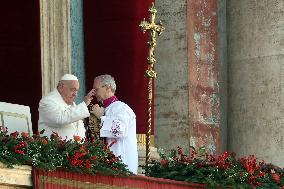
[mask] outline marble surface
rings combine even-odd
[[[14,166],[14,168],[7,168],[7,166],[1,163],[0,164],[0,188],[27,188],[32,186],[32,173],[31,175],[32,168],[29,166]]]

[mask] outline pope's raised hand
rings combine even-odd
[[[93,96],[95,92],[95,90],[93,89],[84,97],[84,101],[88,107],[88,105],[89,105],[93,98]]]
[[[96,116],[97,118],[101,118],[99,117],[103,116],[104,112],[104,108],[99,106],[100,105],[96,104],[92,107],[92,110],[90,112]]]

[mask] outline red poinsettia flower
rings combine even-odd
[[[21,149],[21,148],[26,146],[27,144],[27,142],[25,141],[23,141],[21,142],[15,146],[14,151],[19,154],[24,154],[26,153],[22,150]]]
[[[182,148],[180,146],[176,147],[178,148],[178,154],[180,154],[181,158],[180,160],[183,162],[186,162],[187,160],[186,156],[183,152]]]
[[[28,144],[27,143],[26,141],[22,141],[22,142],[17,145],[16,145],[15,149],[22,148],[20,147],[24,147]]]
[[[50,137],[51,138],[57,139],[58,140],[62,140],[62,138],[63,137],[59,136],[57,132],[52,131],[52,133]]]
[[[19,150],[15,149],[15,152],[19,154],[23,154],[22,155],[26,153],[22,150]]]
[[[279,174],[275,173],[271,173],[272,179],[276,182],[274,183],[279,183],[280,182],[280,178]]]
[[[168,160],[164,159],[163,158],[160,162],[162,166],[166,167],[166,165],[167,167],[169,163]]]
[[[38,129],[35,134],[36,136],[40,136],[40,133]]]
[[[257,163],[257,159],[252,155],[251,155],[247,158],[241,158],[242,165],[245,169],[246,170],[252,175],[256,172],[255,171],[260,169],[259,165]]]
[[[226,169],[232,166],[230,160],[229,162],[230,154],[230,153],[226,151],[223,153],[223,154],[217,157],[216,162],[217,167],[221,168],[222,169]]]
[[[47,145],[48,143],[48,141],[44,138],[41,139],[41,140],[44,145]]]
[[[90,160],[86,160],[85,165],[86,168],[89,169],[91,168],[91,164]]]
[[[29,134],[24,132],[22,132],[21,135],[23,138],[28,138],[29,136]]]
[[[103,145],[103,149],[105,152],[108,148],[109,150],[109,147],[105,145],[104,147]]]
[[[81,141],[81,137],[79,136],[74,135],[73,137],[75,141],[80,142]]]
[[[258,176],[260,177],[264,177],[265,176],[265,172],[260,171]]]
[[[92,156],[91,159],[95,161],[97,160],[97,156]]]
[[[9,135],[13,137],[13,138],[17,138],[19,134],[17,131],[14,132]]]

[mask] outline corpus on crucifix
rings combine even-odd
[[[154,56],[154,52],[156,44],[156,34],[160,35],[164,30],[165,29],[162,25],[161,20],[157,25],[155,22],[157,10],[156,9],[154,3],[152,3],[152,5],[149,10],[150,14],[150,20],[148,21],[145,20],[141,21],[140,25],[139,25],[143,32],[149,32],[149,39],[148,43],[149,47],[149,55],[147,59],[148,61],[148,68],[145,72],[145,77],[149,78],[148,79],[148,103],[147,118],[147,122],[146,143],[146,166],[148,165],[150,158],[150,143],[151,127],[152,113],[151,115],[152,107],[152,99],[153,93],[152,89],[153,85],[153,80],[156,76],[156,72],[154,70],[154,65],[156,61]]]

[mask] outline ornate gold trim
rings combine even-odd
[[[146,144],[146,134],[136,134],[137,142],[138,145],[142,145],[145,146]],[[154,135],[151,135],[150,138],[150,145],[153,146],[154,146]]]

